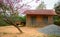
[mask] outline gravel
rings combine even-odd
[[[44,34],[53,35],[60,35],[60,27],[55,25],[49,25],[43,28],[38,29],[38,31],[44,33]]]

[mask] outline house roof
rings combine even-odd
[[[22,14],[34,14],[38,15],[36,14],[43,15],[58,15],[54,12],[56,11],[50,10],[27,10]]]

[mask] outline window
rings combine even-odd
[[[48,23],[48,16],[43,16],[43,19],[44,23]]]
[[[32,25],[36,24],[36,16],[31,16],[31,21]]]

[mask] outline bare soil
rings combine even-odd
[[[47,35],[39,32],[36,30],[39,28],[27,27],[20,27],[20,28],[23,32],[21,35],[20,32],[13,26],[3,26],[5,27],[0,27],[0,37],[47,37]]]

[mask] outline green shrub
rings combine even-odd
[[[0,26],[8,26],[10,24],[8,24],[4,21],[1,19],[0,20]]]
[[[0,26],[8,26],[10,24],[8,24],[3,20],[3,16],[0,15]]]
[[[54,16],[54,24],[60,26],[60,16]]]
[[[60,18],[59,20],[55,20],[54,23],[56,25],[60,26]]]
[[[16,21],[25,22],[26,22],[26,17],[24,16],[20,17],[22,16],[17,16],[13,15],[7,18],[12,20],[11,21],[15,23]],[[8,26],[11,25],[7,23],[3,20],[4,16],[0,15],[0,26]]]

